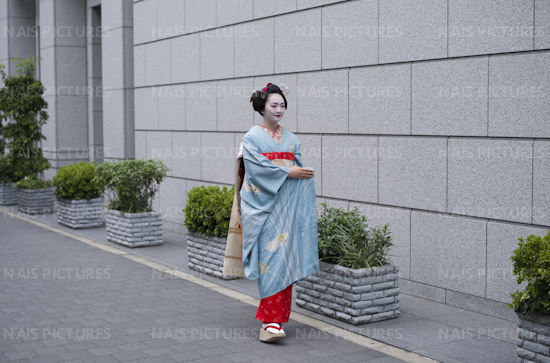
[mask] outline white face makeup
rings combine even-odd
[[[269,94],[268,100],[265,105],[264,115],[264,120],[270,121],[274,123],[278,122],[282,119],[286,109],[283,97],[279,94]]]

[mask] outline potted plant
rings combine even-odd
[[[7,155],[5,155],[5,140],[3,134],[4,112],[0,107],[0,205],[11,205],[17,203],[16,194],[16,190],[13,185],[14,179],[14,173],[12,159]],[[5,66],[0,64],[0,70],[4,71]]]
[[[163,243],[161,213],[152,209],[152,202],[161,182],[167,174],[168,169],[162,161],[156,160],[122,160],[98,165],[97,170],[97,177],[106,190],[110,201],[105,212],[105,218],[107,234],[107,240],[129,247],[135,247],[159,245]]]
[[[98,177],[96,179],[96,164],[93,162],[80,162],[71,165],[67,165],[60,168],[53,179],[53,184],[55,187],[57,219],[58,223],[65,225],[72,228],[86,228],[102,226],[104,223],[102,215],[102,202],[101,195],[103,188]]]
[[[32,214],[41,213],[51,213],[54,209],[54,189],[50,181],[45,178],[44,171],[50,167],[50,163],[42,154],[40,143],[46,137],[42,134],[41,129],[48,119],[47,104],[43,97],[44,87],[34,76],[36,57],[21,60],[15,57],[17,71],[15,75],[7,76],[3,67],[0,67],[0,72],[4,85],[0,90],[0,119],[7,122],[2,128],[2,135],[7,141],[10,161],[13,168],[13,177],[16,181],[18,209],[23,212]]]
[[[230,189],[226,185],[221,190],[219,186],[198,186],[193,188],[188,192],[186,206],[183,210],[185,217],[185,224],[187,231],[188,267],[194,270],[227,280],[241,278],[238,276],[223,274],[223,265],[225,253],[226,241],[228,231],[234,193],[234,185]]]
[[[519,358],[527,361],[546,362],[550,361],[550,231],[543,237],[532,234],[525,240],[520,236],[518,246],[511,257],[513,264],[513,273],[517,278],[517,284],[526,282],[525,287],[512,293],[512,302],[508,305],[513,308],[518,317],[518,328],[517,353]]]
[[[389,249],[393,245],[387,223],[381,227],[368,228],[366,217],[359,213],[356,206],[351,212],[338,208],[328,208],[326,203],[321,203],[323,209],[318,222],[319,250],[320,267],[319,272],[296,283],[296,304],[301,307],[356,325],[388,319],[396,318],[400,315],[399,306],[399,295],[398,266],[391,264],[388,258]]]
[[[16,189],[14,185],[14,168],[13,163],[10,156],[2,153],[2,150],[0,150],[0,205],[12,205],[17,204]],[[2,147],[0,144],[0,148]]]
[[[31,214],[37,214],[54,213],[55,189],[50,181],[46,181],[39,179],[35,176],[28,176],[23,179],[16,182],[17,191],[16,191],[18,210],[24,213]]]
[[[0,108],[0,205],[10,205],[17,204],[16,193],[16,189],[14,185],[15,178],[13,161],[10,156],[5,154],[5,141],[3,135],[3,112]],[[0,65],[0,69],[2,69],[4,65]]]

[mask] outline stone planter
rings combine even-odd
[[[226,238],[222,238],[214,236],[210,236],[202,233],[187,231],[187,238],[188,266],[191,269],[226,280],[237,279],[242,277],[231,275],[227,275],[223,273],[223,266],[226,244]]]
[[[519,322],[518,325],[518,333],[517,348],[518,362],[550,362],[550,315],[525,315],[518,313]]]
[[[137,247],[159,245],[163,243],[162,232],[162,222],[160,212],[155,211],[139,213],[122,213],[116,210],[105,209],[105,218],[107,234],[107,240],[113,242],[129,247]]]
[[[12,205],[17,204],[17,189],[18,188],[13,185],[15,183],[0,183],[0,205]]]
[[[57,222],[63,225],[73,228],[89,228],[103,226],[104,223],[102,215],[102,199],[99,197],[87,200],[86,199],[80,200],[64,200],[58,199],[56,202]]]
[[[17,196],[18,210],[24,213],[31,214],[38,214],[53,213],[54,211],[55,193],[55,187],[47,187],[49,188],[30,189],[17,188],[16,194]]]
[[[388,265],[380,267],[357,269],[352,269],[320,261],[320,268],[317,274],[309,276],[295,284],[296,298],[296,304],[300,307],[356,325],[400,317],[399,305],[399,296],[398,265]]]

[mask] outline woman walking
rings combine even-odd
[[[269,83],[261,90],[255,91],[250,100],[253,108],[263,116],[263,123],[254,125],[244,136],[238,153],[236,173],[236,190],[227,243],[224,274],[243,274],[249,279],[258,280],[261,301],[255,317],[262,322],[259,339],[270,343],[286,336],[282,324],[289,321],[293,283],[319,271],[316,208],[315,204],[314,171],[310,168],[303,168],[301,157],[301,145],[296,135],[279,124],[287,107],[286,97],[277,85]],[[239,258],[237,250],[241,245]]]

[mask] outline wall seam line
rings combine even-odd
[[[533,50],[535,50],[535,43],[536,25],[536,0],[533,0]]]
[[[535,139],[533,139],[532,144],[532,170],[531,189],[531,224],[535,223],[534,222],[534,185],[535,181],[534,174],[534,169],[535,149]]]
[[[491,55],[487,56],[487,104],[486,108],[487,118],[486,123],[487,121],[487,135],[485,136],[489,137],[489,126],[490,120],[489,116],[490,108],[489,106],[490,102],[490,56]]]
[[[127,122],[127,118],[128,116],[126,112],[127,103],[126,90],[122,90],[123,100],[123,107],[122,111],[123,117],[123,126],[124,134],[123,141],[124,143],[123,148],[124,158],[128,157],[129,153],[129,132]],[[122,27],[122,37],[121,54],[123,62],[123,71],[122,75],[123,83],[122,85],[124,89],[127,83],[125,55],[125,49],[127,34],[126,36],[126,31]],[[123,26],[126,22],[126,19],[124,17],[124,2],[120,2],[120,8],[122,15],[122,20]],[[103,19],[101,19],[101,20],[103,24]],[[134,139],[135,137],[135,131],[134,133]],[[103,107],[102,110],[103,113]]]
[[[219,82],[221,81],[217,80],[219,81],[215,81],[215,87],[216,93],[215,102],[215,112],[216,126],[215,130],[217,131],[219,130],[218,115],[218,90]]]
[[[487,296],[487,281],[489,269],[487,258],[488,256],[489,248],[488,243],[489,245],[489,240],[488,236],[489,232],[489,220],[485,221],[485,291],[483,292],[483,296],[486,300]]]
[[[350,131],[350,87],[350,73],[351,69],[349,67],[347,70],[347,132],[349,135]]]
[[[448,213],[448,199],[449,179],[449,142],[450,138],[448,135],[446,145],[446,199],[445,212]]]
[[[413,95],[413,63],[411,60],[410,65],[410,89],[409,106],[410,110],[409,115],[409,135],[413,136],[412,132],[413,110],[413,99],[412,101]]]
[[[446,56],[448,59],[449,55],[449,0],[447,0],[447,7],[446,12],[447,18],[446,39]]]
[[[381,63],[380,62],[380,0],[377,0],[377,64]]]
[[[321,197],[323,194],[323,167],[322,169],[323,163],[323,135],[321,135],[320,139],[321,157],[321,184]]]
[[[275,25],[276,20],[274,17],[272,20],[273,38],[273,51],[274,49],[273,56],[273,71],[274,75],[276,73],[275,69],[276,69],[276,29],[276,23]]]
[[[380,161],[380,140],[381,136],[378,136],[377,139],[377,203],[379,203],[379,195],[380,177],[380,173],[379,169]]]
[[[56,137],[54,145],[55,149],[54,153],[55,157],[54,161],[57,163],[58,162],[57,151],[59,148],[59,129],[57,124],[58,116],[59,104],[59,100],[57,91],[54,91],[55,103],[55,117],[56,121],[55,126],[55,133]],[[58,84],[57,79],[57,38],[54,34],[53,39],[53,47],[54,79],[54,89],[56,89]],[[57,25],[56,2],[53,0],[53,26],[55,32]]]
[[[322,15],[323,11],[323,7],[321,7],[320,10],[320,68],[322,71],[323,67],[323,36],[322,32],[323,28],[323,23],[322,21],[323,17]]]
[[[409,279],[413,280],[412,279],[412,233],[412,209],[410,209],[409,212]]]

